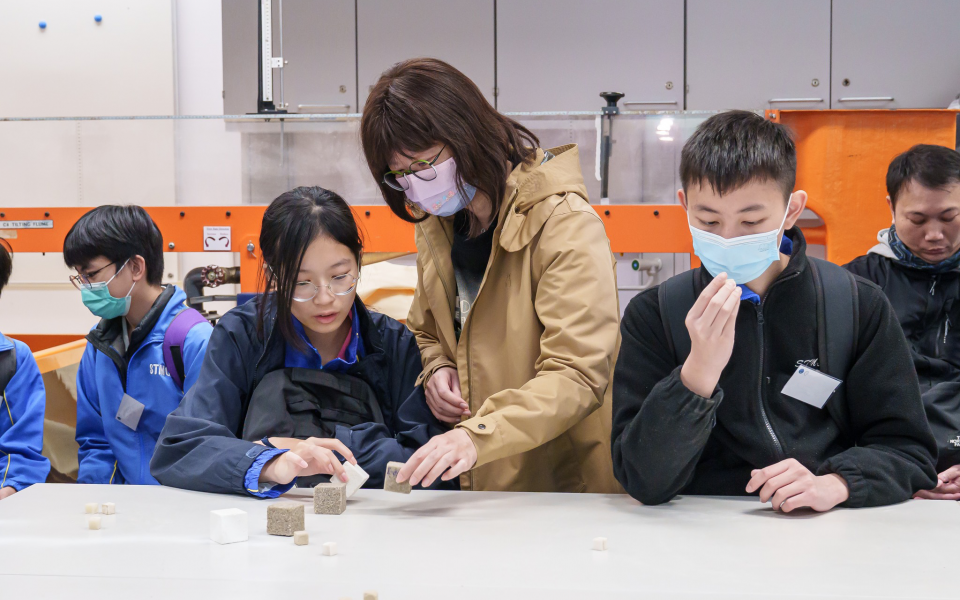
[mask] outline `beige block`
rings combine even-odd
[[[337,555],[337,546],[335,542],[328,542],[323,544],[323,555],[329,556],[333,556]]]
[[[115,504],[111,502],[107,502],[102,504],[102,514],[107,515],[115,515]]]
[[[404,463],[394,462],[388,462],[386,468],[384,484],[384,490],[404,494],[409,494],[412,489],[408,481],[403,483],[399,483],[395,480],[399,471],[404,465]]]
[[[328,483],[321,483],[314,487],[314,514],[340,515],[346,510],[346,483],[338,483],[330,482]]]
[[[378,592],[374,591],[365,591],[363,594],[363,600],[378,600]]]
[[[89,516],[88,519],[88,528],[91,530],[101,530],[101,516]]]
[[[86,503],[85,506],[85,514],[95,514],[99,512],[99,504],[95,503]]]
[[[305,531],[296,531],[293,536],[295,545],[302,546],[308,545],[309,541],[309,534]]]
[[[280,502],[269,506],[267,510],[267,534],[292,537],[296,531],[300,531],[305,529],[305,523],[304,508],[303,504],[292,502]]]

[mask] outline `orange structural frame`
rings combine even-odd
[[[885,172],[892,157],[919,142],[955,147],[957,112],[950,110],[828,110],[824,111],[767,111],[767,118],[788,125],[796,135],[798,161],[797,188],[809,192],[808,206],[823,219],[825,226],[805,230],[809,243],[826,244],[828,260],[842,264],[865,252],[875,243],[877,232],[892,221],[885,202]],[[230,226],[231,251],[240,255],[241,291],[255,292],[259,265],[259,230],[265,206],[145,207],[163,232],[167,252],[204,252],[204,226]],[[697,266],[684,210],[678,205],[594,205],[606,228],[614,253],[690,253],[692,265]],[[7,238],[15,252],[59,252],[68,229],[90,208],[66,207],[58,208],[0,208],[0,221],[51,221],[51,228],[0,228],[0,236]],[[365,237],[367,253],[415,253],[413,225],[396,218],[386,206],[354,206],[354,211]]]
[[[890,162],[898,154],[919,143],[933,144],[956,148],[957,110],[863,110],[789,111],[767,111],[767,118],[785,124],[794,132],[796,138],[798,167],[796,189],[805,191],[809,194],[808,207],[826,223],[821,231],[810,231],[826,248],[828,260],[842,265],[865,253],[876,243],[878,231],[889,226],[892,220],[886,201],[885,177]]]

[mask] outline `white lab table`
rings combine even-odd
[[[911,501],[897,506],[781,516],[755,499],[684,497],[662,506],[646,507],[626,496],[416,491],[407,496],[376,490],[362,490],[349,500],[346,513],[338,516],[314,515],[308,490],[295,491],[283,498],[304,502],[310,546],[295,546],[291,538],[266,535],[266,508],[273,500],[206,494],[161,487],[56,485],[44,483],[0,502],[0,598],[150,598],[301,597],[319,600],[349,597],[360,600],[364,590],[377,590],[382,600],[476,599],[713,598],[960,598],[960,505],[947,501]],[[221,546],[209,539],[209,511],[237,507],[249,513],[249,542]],[[102,517],[102,530],[87,530],[86,502],[116,502],[116,515]],[[322,556],[322,543],[335,540],[340,553],[333,557]],[[592,551],[593,537],[608,537],[608,551]]]

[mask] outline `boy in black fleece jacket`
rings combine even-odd
[[[781,393],[798,368],[818,367],[817,294],[801,232],[793,226],[806,205],[806,193],[794,190],[796,169],[795,147],[784,127],[747,112],[733,111],[710,117],[689,140],[682,151],[680,202],[687,211],[696,252],[703,264],[693,282],[698,298],[684,321],[692,343],[685,361],[677,361],[663,329],[657,287],[635,297],[627,307],[621,326],[623,340],[614,378],[612,447],[615,475],[630,494],[645,504],[665,503],[678,494],[755,495],[784,513],[803,507],[823,512],[836,506],[859,507],[896,503],[936,484],[936,448],[921,404],[919,387],[904,336],[889,304],[877,286],[858,278],[859,320],[854,359],[844,379],[846,394],[827,401],[844,401],[848,422],[841,427],[828,410]]]

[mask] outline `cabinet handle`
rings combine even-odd
[[[318,114],[333,113],[348,113],[350,108],[350,104],[298,104],[298,112],[302,112]]]
[[[838,102],[890,102],[894,101],[894,97],[890,96],[880,96],[876,97],[844,97],[838,98]]]
[[[676,101],[625,101],[624,105],[676,105],[679,103]]]
[[[824,99],[820,98],[777,98],[768,100],[768,103],[820,103],[824,102]]]

